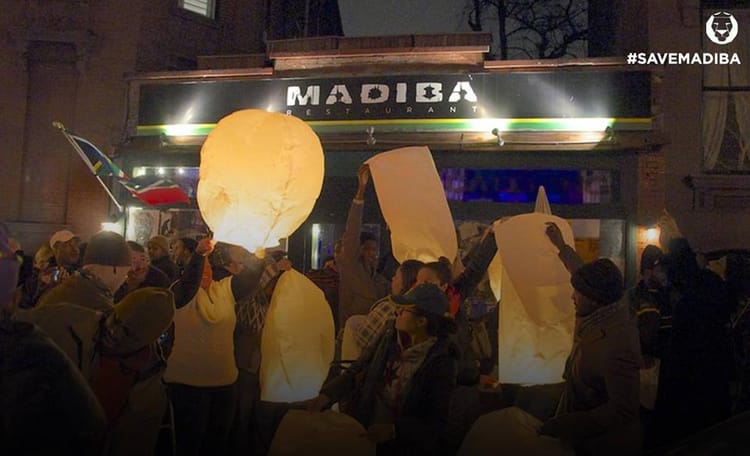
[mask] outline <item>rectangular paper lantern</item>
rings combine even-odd
[[[381,153],[373,157],[366,162],[369,166],[381,210],[391,232],[391,240],[393,255],[400,263],[410,258],[426,262],[437,261],[442,255],[453,262],[457,253],[457,239],[454,224],[441,181],[429,149],[422,146],[401,148]]]
[[[556,249],[545,234],[546,222],[555,222],[560,228],[567,244],[574,245],[572,231],[568,223],[559,217],[538,213],[531,213],[513,217],[501,223],[495,222],[494,230],[499,252],[489,268],[493,292],[500,296],[498,331],[499,356],[498,365],[499,380],[504,383],[533,384],[561,383],[566,358],[569,354],[572,344],[575,315],[570,282],[570,275],[558,257]]]

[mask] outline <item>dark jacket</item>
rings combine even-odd
[[[729,417],[730,409],[729,376],[731,365],[730,347],[727,328],[729,322],[730,302],[724,283],[718,275],[698,265],[693,251],[686,239],[675,239],[670,244],[666,260],[668,279],[678,294],[672,321],[672,335],[661,362],[658,390],[654,413],[654,429],[649,437],[652,444],[662,444],[678,439]]]
[[[455,348],[445,339],[439,338],[426,355],[425,359],[412,378],[408,390],[404,395],[400,415],[393,418],[397,437],[380,449],[387,454],[436,454],[438,450],[438,442],[448,417],[451,393],[455,385],[457,354]],[[365,353],[347,370],[323,386],[321,391],[335,402],[341,402],[346,412],[354,417],[366,428],[370,425],[376,402],[376,396],[384,381],[383,376],[388,356],[397,342],[395,327],[390,324],[377,343],[371,344]]]
[[[82,270],[50,289],[42,295],[35,307],[41,307],[53,304],[64,303],[71,303],[92,309],[98,311],[105,311],[113,308],[113,296],[110,290],[93,275],[85,270]]]
[[[662,329],[662,311],[665,310],[664,318],[671,317],[671,306],[669,302],[669,291],[650,287],[641,279],[635,286],[628,290],[626,294],[632,317],[636,320],[638,328],[642,355],[649,357],[660,358],[668,341],[667,332]]]
[[[124,298],[128,293],[140,288],[153,287],[169,288],[172,282],[164,272],[157,268],[151,265],[148,265],[146,274],[144,280],[136,288],[130,289],[127,282],[122,285],[114,294],[114,303],[118,302]]]
[[[166,274],[170,282],[170,283],[177,279],[179,271],[177,265],[169,258],[170,257],[166,255],[156,260],[151,262],[151,266],[155,267]]]
[[[639,369],[641,362],[638,332],[624,302],[609,305],[610,309],[602,308],[607,314],[599,322],[582,329],[577,326],[573,346],[565,367],[564,378],[566,382],[557,415],[545,424],[545,431],[593,454],[639,454],[642,443],[639,424]]]
[[[129,365],[127,357],[110,357],[110,361],[120,365],[115,371],[118,375],[108,380],[101,381],[105,359],[101,353],[102,323],[107,314],[74,304],[57,303],[17,312],[16,316],[18,320],[30,322],[39,326],[69,358],[98,396],[101,404],[106,404],[106,411],[114,413],[110,417],[104,454],[111,456],[134,454],[153,454],[160,424],[166,405],[166,397],[162,381],[163,362],[151,348],[155,348],[153,343],[147,349],[146,358],[139,362],[137,369],[122,369]],[[128,377],[127,382],[116,397],[111,397],[113,390],[105,387],[110,386],[116,388],[122,377]]]
[[[463,259],[464,270],[451,284],[452,291],[456,294],[461,306],[455,316],[457,331],[452,337],[459,349],[460,357],[458,367],[458,384],[469,386],[478,384],[480,375],[480,361],[471,346],[472,340],[472,329],[468,318],[469,310],[465,308],[464,300],[472,294],[481,281],[497,251],[497,245],[493,232],[472,248]]]
[[[340,277],[339,288],[339,328],[343,328],[348,318],[354,315],[365,315],[377,300],[387,295],[389,291],[388,281],[373,268],[368,268],[363,262],[360,255],[360,234],[362,226],[363,203],[352,202],[348,215],[345,229],[342,239],[342,245],[340,253],[336,257],[336,262]]]
[[[61,454],[98,455],[103,444],[106,420],[101,406],[79,371],[49,337],[32,324],[5,320],[0,322],[0,417],[0,440],[3,454],[13,455],[32,454]]]
[[[642,364],[638,331],[626,302],[622,300],[601,308],[587,317],[577,318],[573,345],[564,370],[565,388],[555,417],[545,422],[541,432],[567,441],[584,454],[595,455],[608,455],[612,454],[635,455],[642,453],[642,437],[639,419],[640,393],[639,369]],[[558,254],[568,271],[572,274],[584,264],[573,248],[566,245]]]

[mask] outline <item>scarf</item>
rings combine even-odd
[[[404,349],[400,343],[396,344],[397,349],[393,355],[388,358],[384,372],[384,379],[385,383],[383,393],[383,397],[387,405],[391,410],[394,416],[399,416],[405,393],[414,375],[422,365],[428,353],[437,340],[437,337],[430,337],[424,341]]]
[[[622,300],[615,303],[601,307],[587,316],[576,318],[576,325],[575,338],[578,339],[591,330],[599,326],[604,321],[608,319],[613,315],[622,310],[625,305],[625,301]]]

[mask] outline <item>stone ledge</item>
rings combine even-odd
[[[701,176],[688,176],[683,180],[686,185],[693,190],[694,197],[693,202],[694,209],[715,210],[745,210],[750,209],[750,175],[705,175]]]

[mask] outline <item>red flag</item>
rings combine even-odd
[[[132,195],[149,205],[155,205],[181,203],[189,203],[190,200],[187,194],[175,183],[170,180],[156,176],[140,176],[125,180],[120,180],[120,182]]]

